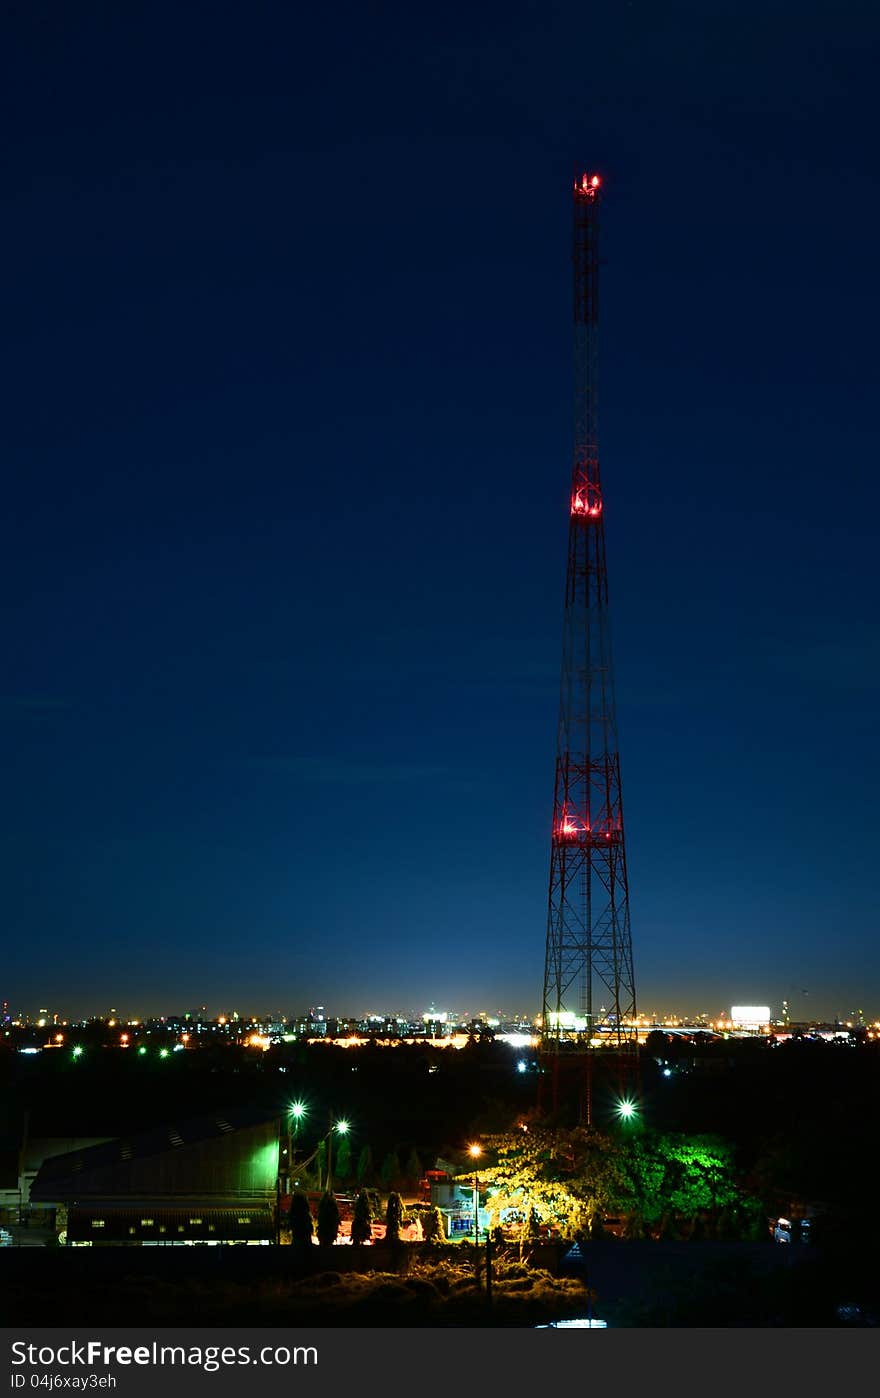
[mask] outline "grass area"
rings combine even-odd
[[[585,1314],[589,1294],[582,1283],[516,1263],[508,1264],[494,1281],[491,1305],[487,1302],[484,1285],[477,1289],[473,1269],[444,1260],[416,1263],[404,1274],[324,1271],[302,1279],[269,1278],[236,1282],[224,1279],[191,1278],[177,1282],[145,1276],[93,1282],[87,1288],[59,1290],[49,1275],[27,1287],[7,1294],[0,1308],[3,1325],[33,1324],[72,1325],[95,1324],[229,1325],[402,1326],[528,1326]]]

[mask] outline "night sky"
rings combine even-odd
[[[880,18],[869,4],[749,0],[501,5],[26,3],[8,7],[4,41],[2,536],[3,994],[17,1008],[56,1007],[68,1013],[277,1009],[540,1008],[571,448],[570,185],[577,164],[604,175],[600,433],[639,1008],[720,1011],[739,1001],[792,1005],[792,1015],[880,1012],[877,874],[878,235],[877,106]]]

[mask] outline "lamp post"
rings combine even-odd
[[[288,1192],[292,1192],[294,1153],[293,1143],[297,1135],[300,1123],[307,1111],[305,1103],[300,1100],[291,1103],[287,1116]]]
[[[468,1153],[474,1162],[473,1204],[474,1220],[475,1271],[479,1281],[479,1258],[478,1254],[479,1234],[479,1184],[477,1170],[477,1162],[482,1153],[482,1149],[479,1144],[473,1144],[468,1147]]]
[[[292,1192],[292,1177],[293,1155],[291,1125],[293,1121],[293,1134],[297,1132],[300,1121],[308,1109],[303,1102],[297,1101],[290,1104],[284,1116],[284,1145],[282,1149],[281,1130],[281,1122],[279,1122],[279,1157],[283,1156],[286,1158],[284,1162],[279,1158],[276,1188],[276,1242],[280,1242],[281,1218],[281,1196]]]
[[[326,1136],[327,1144],[327,1183],[326,1188],[328,1193],[332,1192],[332,1140],[334,1129],[340,1136],[346,1136],[350,1128],[350,1124],[346,1118],[340,1118],[334,1121],[331,1115],[330,1128]]]

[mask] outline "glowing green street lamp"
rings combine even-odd
[[[72,1056],[74,1060],[79,1059],[83,1054],[84,1050],[81,1045],[75,1045],[72,1050]]]
[[[618,1103],[615,1110],[619,1118],[624,1121],[632,1120],[637,1114],[637,1107],[635,1103],[629,1099],[621,1099]]]
[[[331,1119],[331,1125],[326,1137],[327,1145],[327,1193],[332,1192],[332,1140],[334,1131],[344,1138],[350,1130],[350,1122],[345,1118],[340,1118],[335,1121]]]
[[[308,1112],[307,1105],[301,1100],[297,1100],[289,1104],[286,1116],[286,1170],[279,1170],[279,1177],[285,1176],[287,1187],[284,1192],[289,1192],[292,1187],[294,1154],[294,1145],[300,1124]]]

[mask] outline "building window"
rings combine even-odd
[[[91,1228],[105,1228],[105,1220],[101,1219],[91,1219]]]
[[[154,1220],[150,1218],[141,1218],[140,1223],[141,1227],[150,1227],[154,1226]]]
[[[236,1218],[238,1224],[251,1224],[251,1216],[240,1216]]]
[[[198,1217],[188,1219],[191,1226],[197,1225],[201,1225],[203,1223],[203,1219]]]
[[[136,1229],[134,1226],[130,1226],[128,1230],[128,1231],[130,1235],[134,1235],[136,1233]]]

